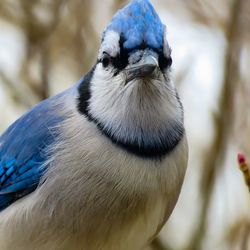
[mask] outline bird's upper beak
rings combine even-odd
[[[126,68],[127,82],[128,82],[136,78],[145,77],[149,77],[154,74],[157,69],[159,69],[158,58],[156,54],[154,53],[146,52],[138,62],[134,64],[130,65]]]

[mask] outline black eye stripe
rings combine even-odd
[[[104,67],[110,66],[108,65],[112,64],[114,68],[116,68],[118,72],[125,68],[128,64],[128,53],[124,54],[126,55],[120,55],[114,58],[112,57],[107,58],[107,57],[104,58],[98,61],[103,64]],[[160,54],[159,56],[158,63],[159,61],[159,66],[161,70],[165,70],[167,68],[171,67],[172,63],[172,58],[170,57],[166,58],[163,54]]]
[[[104,57],[98,61],[102,63],[104,67],[106,67],[111,64],[112,64],[115,69],[116,69],[115,74],[116,75],[128,65],[129,54],[133,52],[134,51],[147,49],[148,47],[145,42],[141,44],[141,45],[129,50],[124,48],[124,44],[125,40],[123,35],[121,35],[119,40],[120,52],[116,57],[110,57],[110,55],[108,59],[106,56],[107,54],[108,53],[104,52]],[[150,48],[159,55],[159,59],[158,60],[160,69],[163,71],[167,68],[171,67],[172,63],[172,59],[171,56],[167,57],[166,58],[163,52],[163,48],[156,49],[154,48]]]
[[[159,56],[159,60],[158,58],[160,69],[163,70],[167,68],[171,67],[172,63],[172,59],[173,58],[169,57],[168,58],[163,55],[163,54],[162,52]]]
[[[123,35],[121,35],[120,38],[119,43],[120,49],[120,53],[114,58],[112,58],[112,63],[115,68],[119,71],[123,69],[128,65],[129,51],[125,49],[123,45],[124,45],[125,40]]]
[[[108,67],[112,59],[108,54],[104,52],[104,54],[101,60],[100,60],[102,63],[103,67],[106,67],[104,68]]]

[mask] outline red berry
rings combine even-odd
[[[246,158],[244,154],[240,153],[238,155],[238,161],[240,164],[244,164],[246,162]]]

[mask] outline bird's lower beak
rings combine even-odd
[[[136,78],[145,77],[149,77],[154,74],[154,73],[159,67],[158,60],[156,56],[152,54],[148,54],[148,53],[144,55],[143,56],[140,61],[134,64],[129,66],[126,68],[127,82],[128,82]]]

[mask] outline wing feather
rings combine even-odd
[[[46,100],[36,106],[19,119],[7,129],[5,133],[0,138],[0,210],[4,209],[18,199],[34,191],[38,185],[41,177],[45,171],[44,164],[49,157],[47,153],[49,148],[53,145],[59,133],[59,124],[65,119],[59,113],[60,105],[66,92]]]

